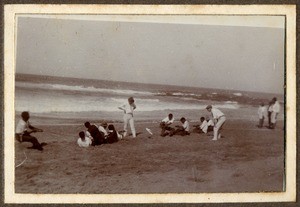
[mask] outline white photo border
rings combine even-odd
[[[181,203],[225,203],[248,202],[296,202],[296,99],[296,5],[92,5],[60,5],[46,4],[42,5],[36,4],[24,4],[20,5],[16,4],[8,4],[4,6],[4,118],[4,203],[70,203]],[[149,15],[153,14],[166,15],[184,15],[188,14],[197,15],[282,15],[286,17],[286,26],[285,30],[286,38],[285,50],[286,72],[286,80],[285,127],[286,144],[285,155],[285,160],[286,174],[285,185],[286,189],[284,192],[248,193],[192,193],[187,194],[183,193],[179,194],[25,194],[15,193],[14,181],[15,169],[14,129],[15,123],[14,97],[15,91],[15,71],[16,49],[16,15],[50,14],[105,14],[110,15],[121,14],[125,15],[134,14]]]

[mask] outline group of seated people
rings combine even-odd
[[[161,134],[162,137],[164,137],[168,135],[170,136],[177,135],[185,136],[190,134],[190,128],[188,120],[184,117],[181,118],[180,121],[183,124],[180,126],[176,125],[174,129],[172,126],[171,126],[175,120],[173,114],[170,113],[169,115],[160,122]],[[193,132],[198,133],[205,133],[205,134],[211,131],[213,131],[214,123],[212,120],[208,119],[207,120],[203,117],[201,117],[200,120],[201,124],[199,125],[193,125],[194,129],[193,128]]]
[[[110,124],[109,125],[105,122],[98,126],[89,122],[85,122],[84,126],[88,129],[84,132],[84,131],[79,132],[79,137],[77,141],[77,143],[80,147],[97,146],[95,145],[109,144],[114,143],[123,138],[123,135],[116,131],[114,125]]]

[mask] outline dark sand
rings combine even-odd
[[[84,130],[83,125],[74,124],[62,125],[55,125],[58,121],[45,121],[46,125],[36,126],[43,128],[45,132],[33,134],[41,141],[48,143],[43,152],[27,149],[30,143],[15,143],[15,165],[20,164],[25,158],[24,151],[28,158],[23,164],[15,169],[15,193],[91,193],[95,194],[116,193],[182,193],[225,192],[244,192],[283,191],[284,165],[284,139],[283,122],[279,121],[276,130],[270,130],[266,128],[260,129],[256,127],[256,121],[249,119],[228,119],[223,129],[223,138],[217,141],[211,141],[212,137],[204,134],[193,134],[186,136],[160,137],[158,123],[142,121],[136,122],[137,131],[142,133],[135,139],[129,137],[116,143],[92,147],[86,149],[80,148],[76,145],[78,131]],[[154,131],[154,136],[150,137],[146,131],[146,127]],[[122,130],[122,123],[115,123],[117,129]]]

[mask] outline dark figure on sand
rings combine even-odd
[[[87,129],[87,131],[90,135],[92,138],[92,146],[104,144],[104,135],[103,133],[99,131],[98,127],[95,125],[90,124],[90,122],[85,122],[85,124],[84,124]]]
[[[31,149],[36,149],[41,151],[43,150],[43,146],[47,144],[45,143],[39,143],[39,142],[36,137],[31,136],[31,133],[39,132],[43,132],[43,130],[35,127],[30,124],[29,121],[30,117],[29,112],[25,111],[23,112],[22,112],[20,121],[18,123],[16,129],[15,138],[20,142],[30,142],[33,144],[32,147],[27,147]]]
[[[115,129],[114,125],[110,124],[109,126],[108,124],[108,130],[107,143],[108,143],[110,144],[118,141],[118,134],[116,130]]]
[[[170,126],[174,121],[174,119],[173,114],[170,113],[167,117],[162,120],[160,124],[161,132],[161,136],[164,137],[170,134],[171,132],[172,134],[175,129]]]
[[[180,120],[180,121],[182,124],[182,126],[176,126],[177,128],[176,130],[170,133],[170,136],[177,135],[185,136],[186,135],[190,135],[189,129],[190,131],[189,124],[189,123],[183,116]]]

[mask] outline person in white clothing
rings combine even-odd
[[[214,124],[212,120],[207,121],[204,117],[201,117],[200,120],[202,124],[200,126],[200,130],[201,128],[202,132],[206,134],[208,132],[213,131],[213,128]]]
[[[258,113],[259,121],[258,127],[261,128],[263,127],[264,120],[266,116],[267,110],[264,104],[265,103],[261,103],[258,109]]]
[[[177,135],[185,136],[186,135],[190,135],[190,134],[189,130],[190,132],[189,122],[185,119],[187,118],[182,117],[180,120],[180,121],[182,124],[182,126],[175,126],[178,128],[174,131],[170,132],[170,136]]]
[[[268,110],[268,119],[269,129],[271,126],[271,116],[273,109],[273,107],[274,103],[272,99],[269,103]]]
[[[164,137],[168,135],[168,133],[169,135],[171,131],[174,131],[174,128],[173,128],[169,125],[173,124],[174,120],[173,114],[171,112],[168,116],[161,121],[160,126],[162,130],[161,131],[161,136]]]
[[[15,136],[16,140],[20,142],[30,142],[32,143],[32,147],[27,147],[30,149],[36,149],[42,151],[43,151],[43,146],[47,144],[45,143],[39,143],[39,142],[36,137],[34,137],[30,134],[37,132],[43,132],[43,130],[35,127],[30,124],[29,122],[30,116],[29,112],[25,111],[21,113],[21,118],[18,123],[16,127]]]
[[[99,127],[98,126],[99,131],[103,133],[104,134],[104,138],[106,139],[108,135],[108,133],[107,129],[108,125],[107,122],[102,122],[104,123],[101,123]]]
[[[220,132],[221,128],[225,122],[226,121],[226,117],[225,117],[224,113],[223,113],[218,109],[209,105],[205,108],[210,112],[211,112],[214,122],[214,130],[213,128],[214,134],[214,138],[212,140],[216,141],[216,140],[221,138],[221,134]]]
[[[123,117],[124,123],[124,132],[123,136],[125,137],[127,134],[127,127],[129,122],[133,138],[137,137],[136,136],[136,132],[134,124],[133,113],[134,109],[136,109],[136,105],[135,105],[133,97],[129,97],[131,98],[128,98],[128,103],[123,105],[124,106],[117,107],[125,112]]]
[[[92,143],[92,141],[89,137],[88,138],[82,130],[80,133],[79,131],[79,137],[77,141],[77,143],[79,146],[80,147],[89,147]]]
[[[205,117],[201,117],[200,119],[200,123],[202,124],[198,125],[194,125],[195,128],[194,128],[193,132],[198,133],[205,133],[205,134],[211,131],[213,131],[213,127],[214,125],[213,121],[209,119],[207,120],[206,121]]]
[[[273,104],[271,116],[271,123],[270,128],[273,129],[275,128],[277,120],[277,117],[280,111],[280,106],[279,102],[278,102],[276,97],[275,96],[272,100]]]

